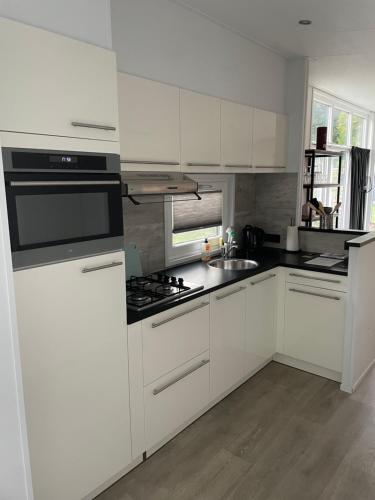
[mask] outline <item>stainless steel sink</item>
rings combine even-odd
[[[217,259],[212,261],[208,263],[209,266],[218,269],[236,271],[248,270],[257,268],[259,265],[259,263],[253,260],[241,259],[237,259],[232,258],[228,259]]]

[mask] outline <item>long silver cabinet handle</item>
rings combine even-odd
[[[194,366],[182,373],[174,379],[170,381],[159,387],[155,388],[151,393],[155,396],[159,394],[175,384],[209,363],[211,361],[208,359],[206,359],[201,361],[196,365]]]
[[[114,262],[98,266],[83,268],[81,271],[83,274],[97,271],[105,269],[119,266],[123,265],[123,262],[119,261],[116,261]]]
[[[307,279],[325,282],[339,284],[341,283],[341,280],[330,279],[326,278],[309,276],[310,275],[306,275],[295,273],[289,273],[289,276]]]
[[[176,166],[181,164],[179,162],[171,161],[163,161],[143,160],[142,160],[120,159],[120,163],[127,164],[151,165],[165,165],[167,166],[169,165]]]
[[[89,123],[72,121],[71,124],[72,126],[77,127],[89,128],[94,129],[98,129],[108,131],[116,131],[116,127],[106,125]]]
[[[65,186],[98,185],[116,185],[120,184],[120,180],[116,181],[117,180],[109,181],[101,181],[96,181],[11,181],[10,184],[12,186]]]
[[[218,296],[217,295],[216,300],[221,300],[228,297],[232,295],[240,292],[244,290],[246,290],[247,287],[239,287],[237,289],[223,295]]]
[[[251,285],[256,285],[261,283],[272,278],[276,277],[278,275],[274,274],[272,274],[268,275],[268,276],[256,281],[250,282]]]
[[[256,165],[255,168],[262,169],[260,168],[265,169],[284,169],[287,167],[283,166],[264,166]]]
[[[189,162],[188,161],[187,166],[192,166],[211,167],[218,167],[222,166],[220,164],[212,163],[207,163],[201,162],[203,163],[197,162]]]
[[[249,169],[252,168],[252,165],[240,164],[225,164],[225,167],[228,168],[245,168]]]
[[[324,298],[337,301],[341,300],[340,297],[327,295],[318,293],[310,292],[292,288],[288,288],[290,292],[299,293],[307,295],[315,296],[317,297]]]
[[[210,302],[204,302],[190,309],[177,314],[169,317],[164,320],[160,321],[161,322],[152,323],[152,328],[156,328],[174,320],[200,309],[208,306]]]

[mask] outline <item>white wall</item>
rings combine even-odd
[[[0,410],[0,500],[23,500],[32,498],[29,460],[26,439],[25,421],[18,349],[16,322],[12,277],[12,271],[8,231],[2,161],[0,155]]]
[[[0,16],[16,20],[62,34],[97,45],[110,48],[111,44],[110,0],[0,0]]]
[[[375,282],[373,278],[375,274],[375,264],[374,260],[375,240],[360,248],[350,247],[349,254],[349,273],[348,310],[345,335],[344,362],[342,389],[348,392],[354,391],[368,370],[375,363],[375,311],[373,301],[375,294]],[[362,240],[374,238],[375,233],[370,233],[357,239]]]
[[[285,110],[286,59],[228,30],[189,10],[166,0],[111,0],[113,47],[117,53],[119,70],[168,83],[196,91],[248,104],[268,110],[281,112]]]

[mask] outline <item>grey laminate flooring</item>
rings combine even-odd
[[[341,392],[337,383],[273,362],[195,422],[147,460],[98,497],[98,500],[334,500],[375,500],[375,369],[370,373],[352,396]]]

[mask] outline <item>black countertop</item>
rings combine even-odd
[[[184,278],[185,281],[204,285],[204,289],[181,299],[176,299],[170,302],[154,306],[138,312],[128,309],[127,314],[127,323],[132,324],[171,308],[235,283],[242,280],[273,269],[280,266],[347,276],[347,267],[335,266],[330,268],[319,266],[306,264],[306,261],[311,259],[319,255],[306,252],[290,253],[280,250],[268,248],[264,248],[259,252],[255,253],[250,256],[245,256],[259,262],[259,267],[253,270],[235,271],[215,269],[200,261],[195,262],[167,269],[168,274]]]

